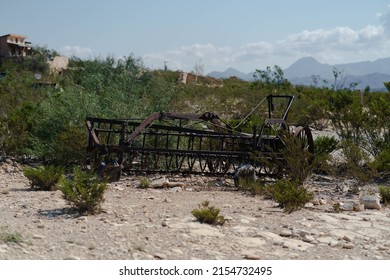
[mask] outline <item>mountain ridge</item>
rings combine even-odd
[[[352,83],[359,83],[356,87],[358,89],[364,89],[368,87],[372,90],[381,91],[387,91],[383,83],[390,81],[390,57],[377,59],[373,61],[364,61],[351,63],[335,64],[331,64],[321,63],[311,56],[301,58],[283,70],[285,77],[292,83],[296,85],[315,85],[313,77],[320,78],[316,80],[332,82],[334,79],[334,69],[343,73],[344,82],[346,86]],[[240,79],[248,81],[253,81],[253,72],[249,73],[245,73],[229,66],[225,71],[213,71],[206,75],[216,78],[227,78],[234,76]]]

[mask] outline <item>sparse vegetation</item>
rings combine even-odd
[[[236,78],[214,81],[209,77],[199,77],[197,84],[177,84],[178,73],[174,71],[146,71],[141,60],[131,55],[120,59],[110,57],[91,60],[82,60],[75,57],[71,58],[69,70],[63,76],[51,76],[47,68],[46,60],[56,55],[55,51],[40,47],[33,57],[20,60],[0,60],[1,77],[0,82],[0,151],[8,155],[34,157],[49,165],[61,166],[67,170],[83,164],[86,142],[84,120],[86,115],[111,118],[145,117],[153,112],[170,111],[197,113],[211,111],[217,112],[220,118],[235,127],[257,103],[269,94],[290,94],[296,97],[289,114],[288,123],[298,126],[310,125],[320,129],[330,126],[335,129],[339,140],[327,137],[318,138],[315,143],[315,157],[313,161],[308,160],[310,156],[297,138],[284,138],[287,144],[285,149],[281,151],[283,160],[272,158],[265,164],[267,169],[282,170],[288,174],[286,180],[300,185],[312,171],[329,174],[334,168],[340,176],[354,178],[361,182],[366,182],[376,176],[387,177],[390,173],[390,100],[389,93],[354,90],[354,85],[343,85],[343,72],[333,68],[334,83],[321,86],[294,86],[285,78],[282,69],[277,66],[256,69],[253,82],[242,81]],[[254,114],[245,120],[237,130],[252,133],[253,126],[261,127],[266,116],[260,107]],[[337,167],[328,165],[329,154],[336,149],[340,149],[345,157],[345,163]],[[34,73],[41,72],[42,80],[57,84],[57,87],[37,87]],[[244,190],[253,194],[264,193],[264,188],[256,183],[243,186]],[[33,188],[52,189],[51,178],[41,178],[41,182],[32,183]],[[141,179],[139,187],[147,187],[151,183]],[[202,70],[200,63],[196,68]],[[389,82],[384,85],[389,88]]]
[[[199,209],[193,209],[191,213],[193,214],[200,223],[205,223],[213,225],[222,225],[226,222],[224,216],[220,215],[220,209],[215,207],[215,206],[210,205],[210,202],[206,200],[207,201],[203,201],[201,205],[199,205]]]
[[[390,205],[390,187],[388,186],[380,186],[379,188],[379,192],[381,197],[382,203],[385,205]]]
[[[284,212],[291,213],[304,207],[306,203],[310,202],[313,199],[314,195],[303,186],[296,181],[285,179],[283,180],[279,180],[272,184],[267,187],[268,192],[275,201],[279,203],[280,207],[284,208]]]
[[[353,179],[357,179],[360,184],[364,184],[370,180],[374,177],[376,172],[371,166],[369,156],[366,151],[362,149],[353,142],[351,141],[342,141],[341,146],[343,148],[343,152],[345,161],[339,165],[338,175],[347,177]]]
[[[24,174],[31,182],[31,188],[36,189],[48,191],[55,190],[57,184],[65,172],[63,167],[48,165],[50,166],[41,166],[37,168],[33,168],[27,167],[22,170]]]
[[[0,242],[6,243],[10,243],[10,242],[14,243],[18,243],[18,244],[23,242],[23,239],[21,234],[17,232],[9,233],[11,232],[6,231],[4,232],[0,232]]]
[[[331,153],[338,149],[339,145],[339,141],[334,137],[324,136],[319,136],[314,142],[314,171],[318,173],[328,174],[330,173],[334,173],[334,167],[331,162]]]
[[[262,181],[260,180],[255,180],[257,181],[252,180],[248,180],[243,178],[240,178],[239,181],[238,188],[244,192],[247,192],[253,195],[260,195],[264,193],[265,189],[265,187]]]
[[[60,189],[63,193],[63,197],[81,213],[87,213],[92,214],[97,213],[101,211],[101,205],[104,201],[104,194],[107,187],[107,183],[97,178],[96,176],[84,171],[79,168],[75,168],[73,178],[63,178],[60,182]]]
[[[151,181],[150,179],[146,177],[143,177],[139,179],[139,187],[142,188],[149,188],[151,185]]]

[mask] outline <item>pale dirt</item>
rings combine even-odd
[[[123,176],[119,182],[111,183],[105,193],[104,212],[94,215],[80,216],[71,211],[70,207],[63,198],[60,191],[32,191],[18,164],[2,162],[0,168],[0,259],[46,260],[51,259],[112,259],[116,260],[129,259],[281,259],[323,259],[390,259],[390,209],[355,211],[335,213],[332,205],[337,202],[357,199],[356,195],[349,195],[345,190],[345,183],[335,179],[319,177],[306,183],[316,194],[316,204],[321,201],[322,205],[308,204],[305,208],[287,215],[272,201],[259,196],[253,196],[234,190],[233,181],[229,178],[209,178],[201,176],[166,176],[170,180],[184,183],[183,188],[142,189],[138,188],[140,178],[133,176]],[[206,200],[218,208],[228,221],[222,227],[198,223],[190,212]],[[361,192],[376,192],[377,186],[368,184]]]

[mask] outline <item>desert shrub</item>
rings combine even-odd
[[[283,208],[285,212],[290,213],[297,210],[301,209],[304,205],[312,200],[314,196],[313,193],[309,192],[306,188],[298,183],[299,182],[287,179],[278,180],[273,184],[267,186],[267,192],[271,195],[272,199],[279,203],[279,206]]]
[[[284,131],[280,133],[280,137],[283,142],[285,147],[280,150],[280,156],[283,160],[277,160],[273,162],[278,165],[277,170],[284,170],[286,177],[293,181],[296,181],[300,183],[304,182],[308,178],[312,172],[313,168],[313,154],[309,149],[308,142],[304,139],[295,136],[291,133],[286,132],[288,131]]]
[[[390,187],[388,186],[381,186],[379,187],[379,191],[381,198],[381,199],[384,205],[390,205]]]
[[[251,194],[254,195],[263,195],[265,191],[265,187],[262,181],[260,180],[256,180],[256,181],[240,178],[239,180],[238,189]]]
[[[199,205],[200,209],[193,209],[191,213],[193,214],[200,223],[205,223],[215,225],[223,225],[225,222],[224,216],[220,215],[220,209],[210,205],[209,201],[205,200],[207,201],[203,201],[201,205]]]
[[[325,156],[331,153],[337,149],[338,147],[339,142],[335,137],[331,136],[332,137],[326,136],[321,136],[317,138],[316,139],[314,143],[315,153],[316,156]]]
[[[64,174],[64,169],[61,167],[49,165],[50,166],[41,166],[37,168],[33,168],[27,167],[22,170],[24,174],[31,182],[31,186],[33,189],[36,188],[42,190],[48,191],[56,189],[56,185]]]
[[[251,155],[251,159],[255,161],[265,173],[264,175],[270,174],[279,180],[283,178],[296,182],[301,185],[311,174],[315,165],[315,161],[313,161],[313,153],[306,138],[304,137],[297,137],[292,133],[282,130],[280,130],[277,135],[280,139],[284,146],[280,147],[270,146],[265,148],[273,152],[265,154],[261,152],[255,152]],[[255,191],[263,195],[269,196],[267,189],[262,188],[260,184],[259,186],[255,186]]]
[[[321,89],[313,87],[301,86],[296,86],[295,88],[297,92],[293,94],[296,96],[296,101],[292,105],[291,109],[288,116],[289,123],[294,123],[298,125],[308,125],[313,126],[317,129],[323,129],[326,122],[327,116],[327,99],[328,91],[325,89]]]
[[[381,150],[383,151],[376,157],[374,162],[373,163],[373,168],[379,172],[385,175],[390,175],[390,148],[386,148],[388,149]]]
[[[340,175],[356,179],[362,184],[366,183],[375,176],[375,170],[371,166],[369,157],[366,151],[361,148],[351,141],[342,141],[341,144],[343,151],[345,162],[338,167]]]
[[[51,161],[56,164],[60,164],[64,166],[70,166],[81,163],[85,160],[85,150],[86,144],[85,129],[86,128],[74,125],[67,127],[54,138],[52,148],[52,153],[50,157]]]
[[[333,166],[329,163],[331,159],[331,153],[339,148],[339,141],[334,137],[325,136],[321,136],[314,140],[314,171],[318,173],[323,173],[327,174],[332,172]]]
[[[63,197],[71,204],[81,213],[89,213],[93,214],[101,211],[101,205],[104,201],[104,193],[107,187],[107,183],[99,179],[94,175],[84,171],[78,167],[74,169],[74,174],[73,178],[63,178],[60,183],[60,189],[63,193]]]
[[[31,136],[30,132],[32,123],[31,116],[34,112],[36,106],[31,102],[26,101],[18,107],[15,105],[14,109],[8,114],[6,118],[0,118],[0,133],[1,137],[0,142],[1,147],[6,153],[14,155],[23,154],[27,153],[29,143]],[[0,102],[2,102],[1,97]]]
[[[367,165],[375,168],[380,172],[386,172],[386,166],[388,166],[388,158],[386,150],[389,150],[390,128],[390,99],[387,94],[381,93],[371,94],[364,96],[364,102],[361,100],[360,95],[350,91],[341,90],[333,92],[330,96],[329,116],[339,137],[341,138],[347,163],[343,170],[347,172],[346,176],[357,175],[357,179],[361,179],[366,180],[373,176],[372,170],[367,169]],[[374,160],[373,166],[369,163]]]
[[[140,177],[139,183],[139,187],[142,188],[149,188],[151,184],[151,180],[149,178],[143,177],[141,179]]]

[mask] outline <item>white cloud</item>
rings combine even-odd
[[[384,31],[382,26],[376,26],[370,25],[360,30],[354,30],[349,27],[338,27],[331,29],[320,29],[308,31],[308,30],[303,31],[300,33],[289,35],[286,40],[279,41],[279,44],[287,46],[292,45],[298,48],[306,45],[325,48],[329,46],[334,46],[337,48],[341,48],[346,45],[363,43],[368,40],[372,43],[372,40],[383,39]]]
[[[283,68],[287,67],[298,59],[305,56],[312,56],[322,62],[333,64],[375,59],[390,56],[390,36],[385,36],[388,29],[390,35],[390,12],[385,15],[379,16],[383,25],[369,25],[363,28],[355,30],[347,26],[336,27],[325,29],[303,30],[302,32],[291,34],[285,38],[275,42],[268,42],[264,41],[252,42],[236,47],[226,46],[216,46],[212,44],[195,44],[187,46],[183,46],[163,52],[146,55],[142,57],[148,66],[153,61],[153,65],[163,65],[164,61],[168,61],[168,65],[170,69],[179,69],[187,71],[191,71],[200,58],[205,66],[206,73],[215,70],[224,70],[229,67],[234,67],[242,71],[248,72],[268,66],[277,65]]]
[[[86,47],[74,46],[65,46],[60,49],[60,53],[63,55],[68,56],[68,57],[73,56],[84,59],[89,58],[94,54],[92,50],[92,49]]]
[[[214,45],[210,44],[194,44],[190,46],[182,46],[177,49],[169,51],[173,54],[182,56],[187,55],[191,55],[195,56],[199,58],[202,58],[217,51],[217,49]]]

